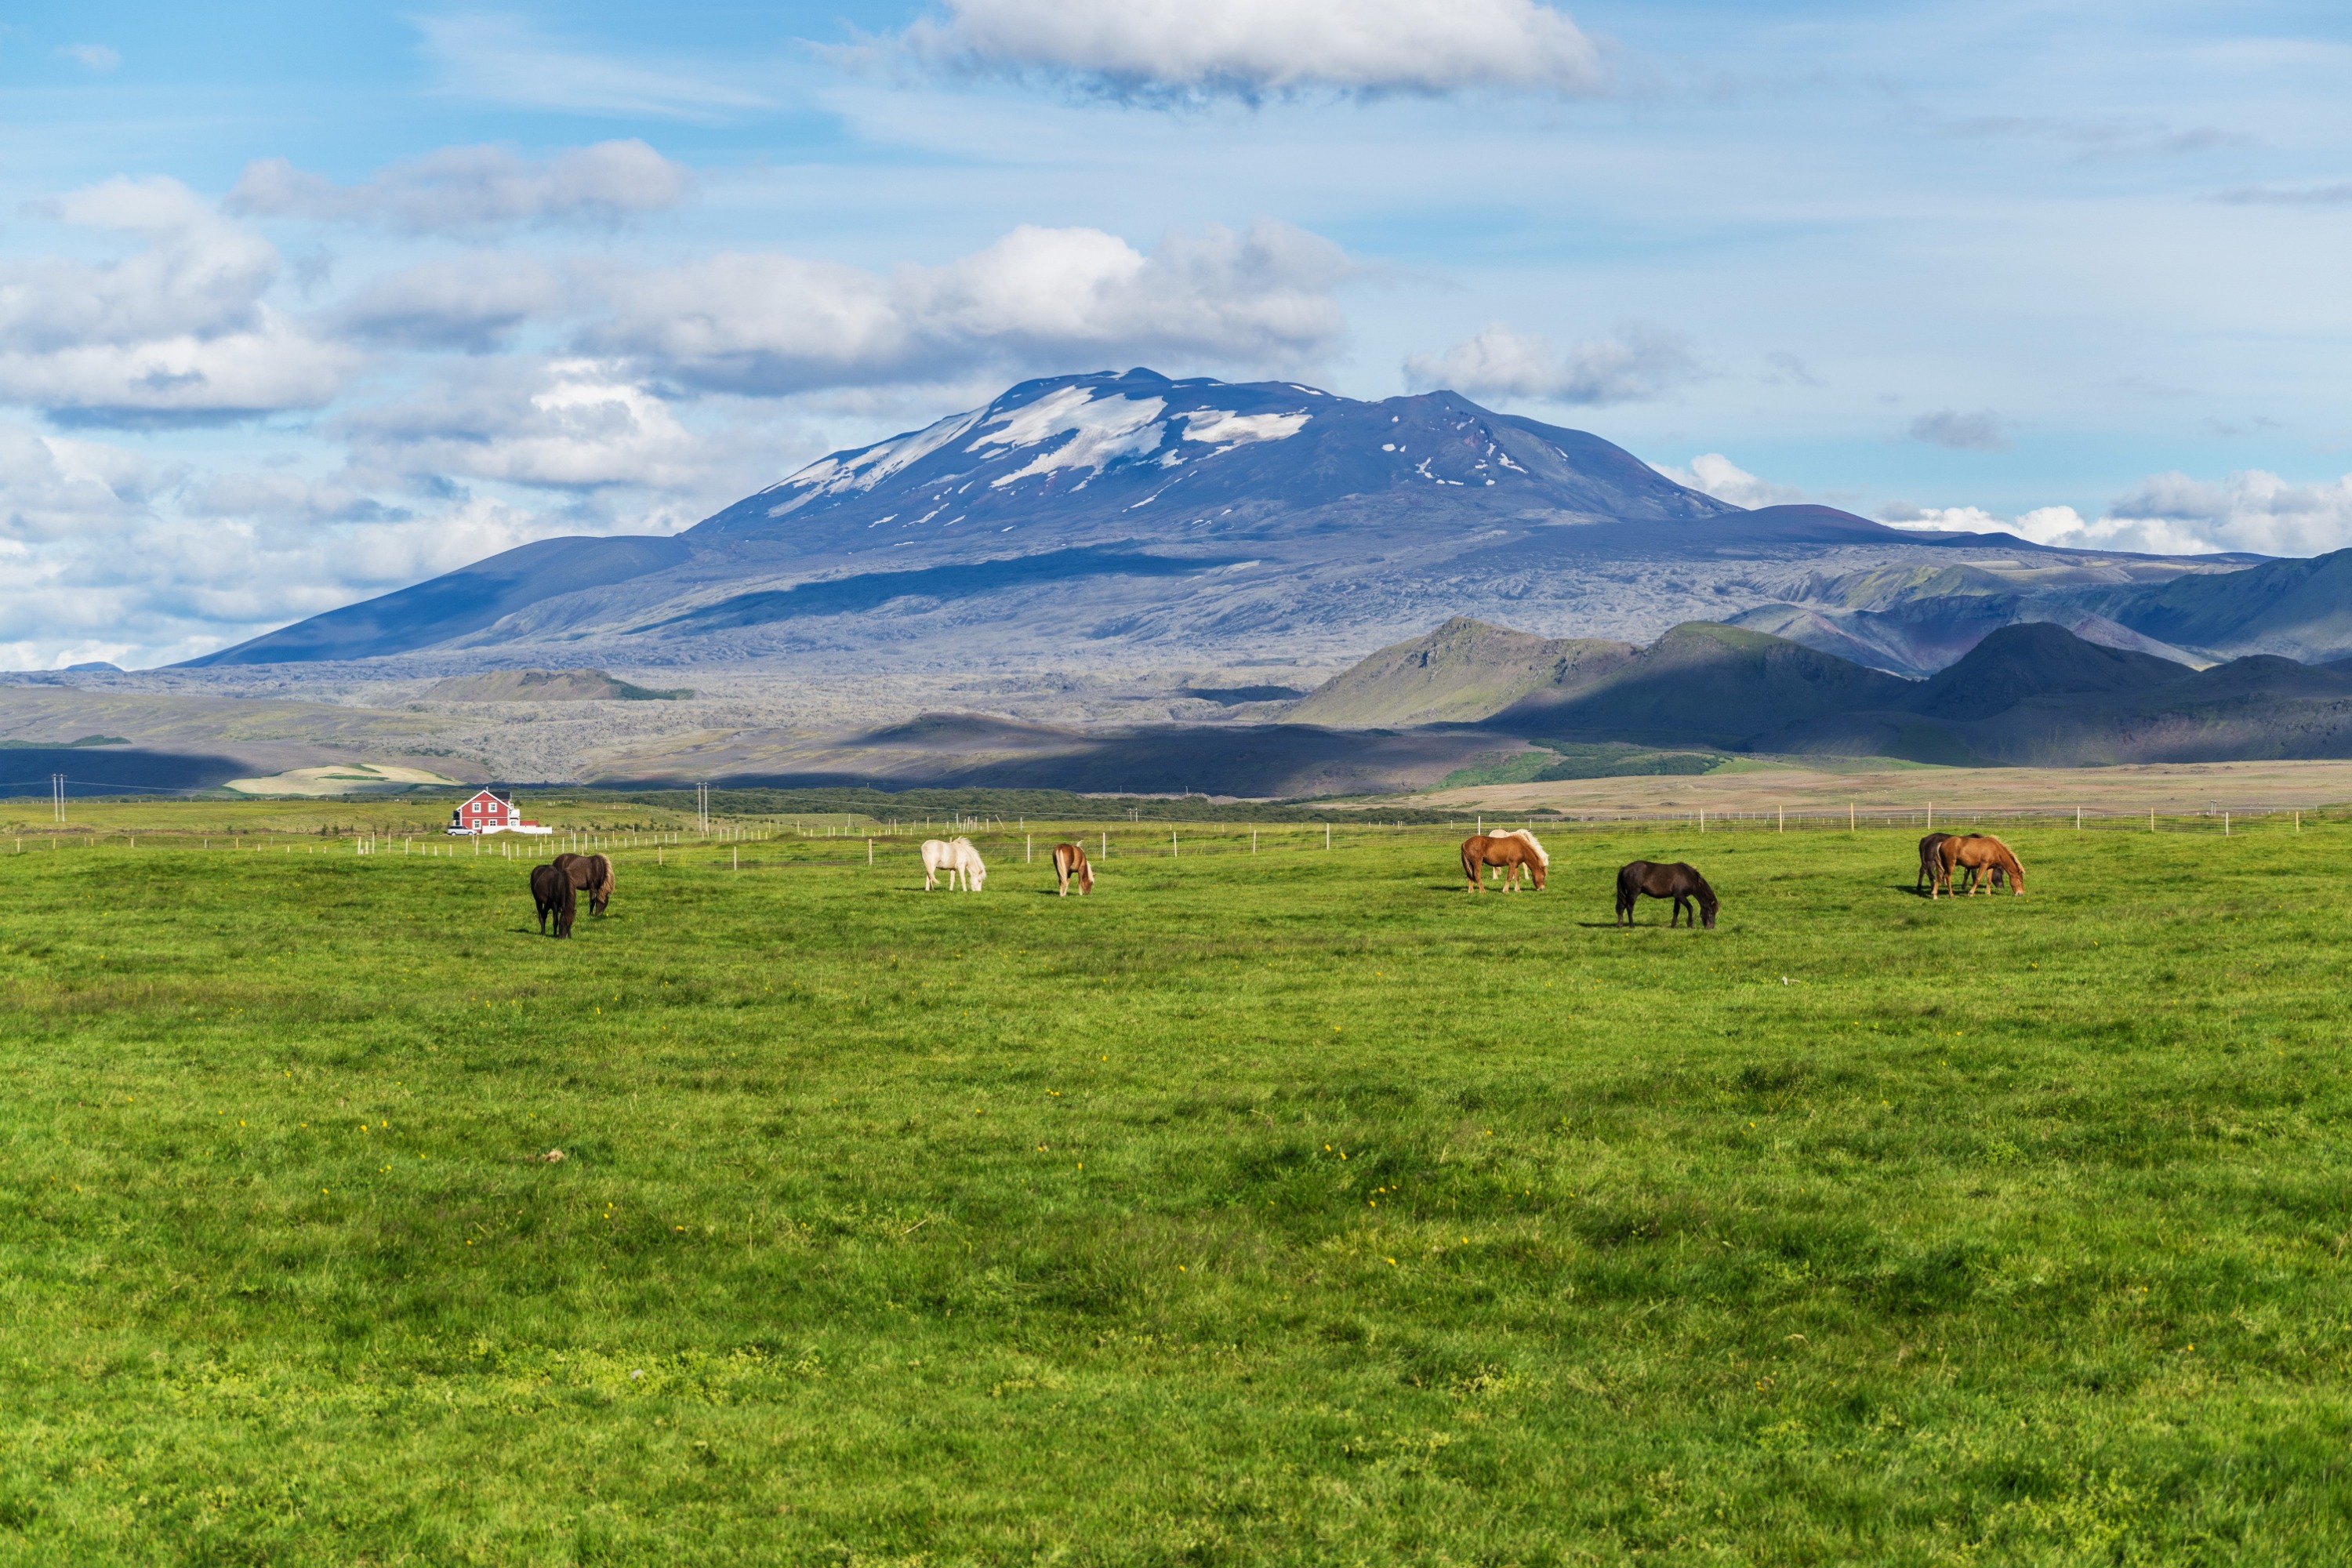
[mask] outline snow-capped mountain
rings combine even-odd
[[[673,538],[553,539],[383,597],[321,616],[194,663],[247,664],[473,650],[486,663],[588,658],[624,666],[783,657],[850,666],[885,655],[919,668],[1316,659],[1357,656],[1460,614],[1503,616],[1530,632],[1648,639],[1682,619],[1718,619],[1784,597],[1787,580],[1943,555],[1948,543],[1821,507],[1741,510],[1681,486],[1600,437],[1489,411],[1451,393],[1359,402],[1297,384],[1173,380],[1142,369],[1027,381],[982,407],[859,450],[834,453]]]

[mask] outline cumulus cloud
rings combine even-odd
[[[1534,0],[947,0],[945,16],[920,19],[899,36],[902,47],[919,58],[972,71],[1059,76],[1118,97],[1260,97],[1309,90],[1439,93],[1485,87],[1565,94],[1592,94],[1606,83],[1601,50],[1566,14]]]
[[[1749,509],[1801,502],[1805,495],[1799,487],[1769,481],[1738,467],[1720,453],[1696,455],[1685,468],[1653,464],[1656,470],[1675,482],[1736,506]]]
[[[1561,353],[1544,337],[1517,333],[1495,322],[1474,337],[1438,354],[1413,354],[1403,363],[1407,382],[1418,390],[1449,388],[1474,397],[1517,397],[1564,404],[1597,405],[1654,398],[1698,378],[1703,374],[1684,339],[1661,328],[1642,323],[1624,324],[1612,337],[1586,341]]]
[[[545,160],[529,160],[498,146],[451,147],[388,166],[360,184],[343,185],[297,168],[282,156],[249,163],[224,205],[233,214],[383,224],[415,234],[478,231],[512,226],[569,223],[614,224],[634,216],[675,209],[691,195],[690,172],[641,141],[630,138],[565,150]]]
[[[603,285],[609,315],[583,332],[584,351],[628,359],[647,372],[700,389],[761,395],[935,379],[994,365],[1066,365],[1072,360],[1164,356],[1265,367],[1307,364],[1337,348],[1346,325],[1331,292],[1354,268],[1336,246],[1298,229],[1266,221],[1239,234],[1219,226],[1167,236],[1149,256],[1099,229],[1021,226],[982,251],[940,266],[903,268],[887,275],[775,253],[726,254],[667,271],[614,275]]]
[[[366,342],[415,349],[454,349],[479,354],[504,346],[519,327],[534,317],[557,313],[567,297],[567,284],[553,268],[531,259],[492,253],[463,256],[424,264],[371,280],[326,316],[335,331]]]
[[[470,478],[512,484],[565,489],[618,486],[656,489],[693,488],[706,465],[703,447],[657,395],[593,360],[562,360],[543,363],[507,363],[441,377],[398,403],[352,411],[337,426],[352,443],[355,464],[392,475]]]
[[[1906,432],[1910,439],[1950,449],[1992,451],[2008,449],[2010,443],[1998,415],[1990,410],[1970,413],[1945,410],[1920,415],[1913,420]]]
[[[2073,507],[2057,505],[2031,509],[2007,521],[1979,507],[1924,508],[1897,503],[1882,510],[1881,519],[1895,526],[2013,532],[2043,545],[2167,554],[2242,552],[2281,556],[2306,556],[2352,547],[2352,476],[2316,484],[2295,484],[2266,470],[2243,470],[2218,481],[2199,479],[2177,471],[2152,476],[2113,501],[2097,519],[2085,519]]]
[[[99,263],[49,257],[0,265],[0,400],[41,407],[59,417],[97,423],[231,416],[321,405],[335,394],[354,360],[349,352],[306,335],[264,302],[279,268],[278,254],[268,243],[222,220],[184,187],[172,180],[115,178],[46,205],[39,212],[70,225],[138,236],[144,247],[120,260]]]

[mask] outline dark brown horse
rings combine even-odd
[[[562,868],[552,864],[534,867],[530,874],[530,886],[537,908],[541,934],[547,934],[550,917],[553,918],[555,938],[570,936],[576,908],[576,890],[571,877]]]
[[[614,890],[614,877],[611,862],[604,854],[586,855],[566,852],[556,857],[551,864],[569,877],[574,889],[588,893],[592,915],[603,916]]]
[[[1935,886],[1941,873],[1941,862],[1937,847],[1953,835],[1939,831],[1930,833],[1918,841],[1919,870],[1915,881],[1915,892],[1925,890]]]
[[[1696,911],[1692,916],[1694,930],[1700,921],[1709,930],[1715,929],[1719,901],[1701,874],[1686,863],[1661,864],[1637,860],[1620,868],[1616,887],[1616,908],[1619,924],[1631,926],[1638,896],[1673,899],[1669,929],[1696,903]]]
[[[1050,856],[1059,888],[1059,896],[1067,897],[1074,879],[1081,897],[1090,891],[1095,882],[1091,866],[1081,846],[1065,841],[1055,846]]]
[[[1544,889],[1549,858],[1529,837],[1515,833],[1502,836],[1475,836],[1464,840],[1461,848],[1462,865],[1470,890],[1483,892],[1479,868],[1486,865],[1503,868],[1505,890],[1515,890],[1518,875],[1524,871],[1537,891]]]

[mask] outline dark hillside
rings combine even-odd
[[[1994,630],[1961,658],[1926,682],[1907,705],[1914,711],[1939,719],[1962,721],[1990,718],[2032,696],[2112,694],[2132,692],[2180,680],[2190,673],[2184,666],[2154,656],[2106,647],[2083,640],[2060,626],[2028,622]]]

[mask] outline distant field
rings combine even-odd
[[[2264,819],[2248,831],[2021,828],[2029,896],[1928,902],[1912,895],[1914,831],[1561,829],[1543,895],[1465,894],[1448,830],[1247,831],[1118,826],[1095,896],[1059,901],[1014,837],[978,836],[995,869],[982,895],[925,894],[908,846],[797,837],[624,852],[614,912],[562,944],[536,938],[520,868],[499,858],[360,853],[320,824],[401,831],[398,802],[138,807],[140,840],[0,839],[1,1563],[2310,1563],[2352,1560],[2352,1220],[2347,824]],[[1724,898],[1717,931],[1610,928],[1610,873],[1633,857],[1696,861]],[[274,811],[278,837],[197,846]]]

